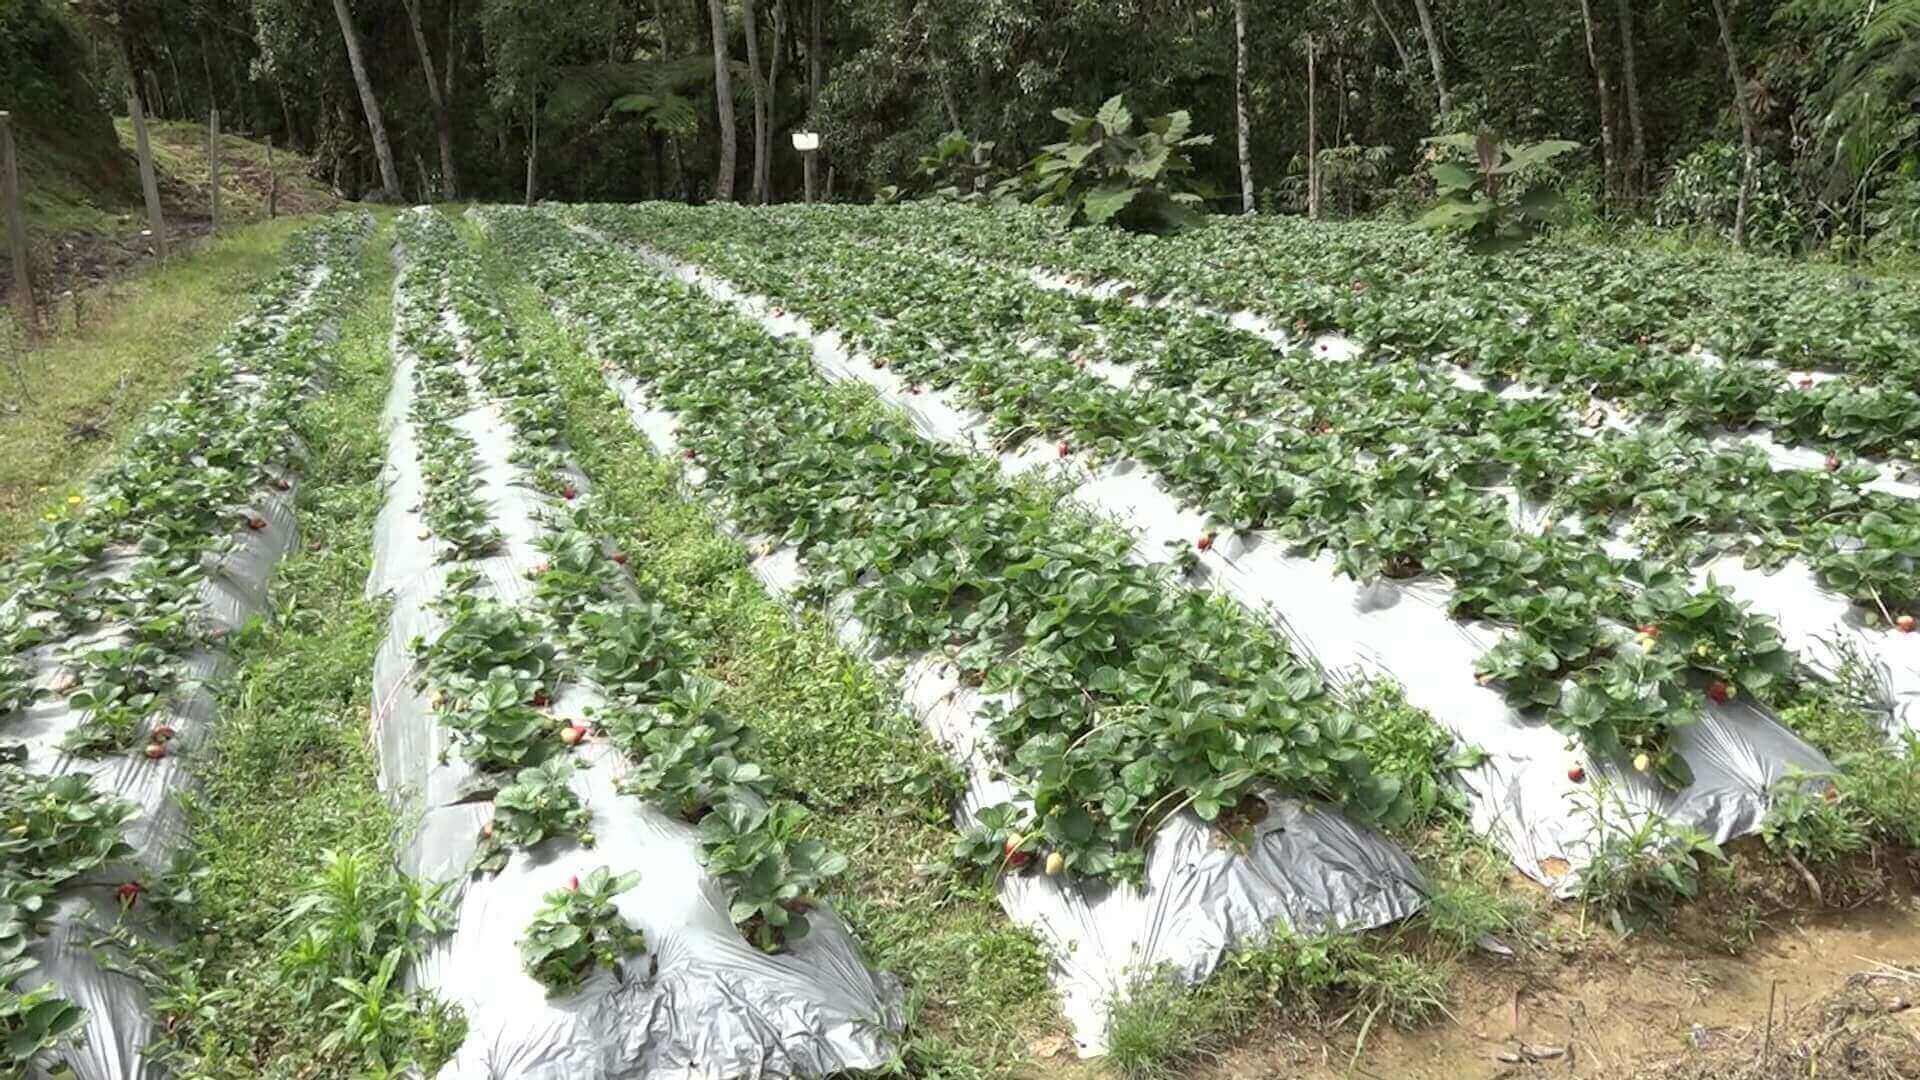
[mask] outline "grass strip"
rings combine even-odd
[[[164,1055],[175,1074],[211,1077],[282,1077],[353,1074],[371,1040],[388,1062],[411,1057],[431,1065],[458,1041],[458,1021],[443,1011],[394,996],[375,1033],[350,1034],[355,1001],[332,986],[332,1001],[318,999],[301,987],[301,946],[308,932],[385,937],[411,896],[392,870],[397,817],[379,791],[366,729],[373,659],[384,629],[385,603],[361,595],[371,561],[370,533],[379,504],[384,433],[379,418],[388,382],[392,270],[384,231],[367,249],[366,298],[344,323],[332,385],[305,412],[302,424],[312,455],[297,501],[305,544],[277,571],[272,586],[275,617],[252,625],[234,641],[235,674],[221,690],[221,728],[209,756],[196,764],[203,789],[186,804],[191,838],[189,918],[197,930],[162,958],[157,1006],[172,1030]],[[316,897],[318,901],[290,926],[288,914]]]

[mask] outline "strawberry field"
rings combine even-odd
[[[1278,1025],[1319,1029],[1356,1058],[1372,1032],[1449,1022],[1453,980],[1540,978],[1547,958],[1679,932],[1694,911],[1776,921],[1905,895],[1920,828],[1920,291],[1906,283],[1744,258],[1547,245],[1525,258],[1480,258],[1401,226],[1227,219],[1170,238],[1059,228],[1038,213],[942,207],[652,205],[425,209],[313,225],[204,369],[7,565],[0,619],[0,1074],[521,1076],[1007,1074],[1057,1055],[1140,1076]],[[261,770],[331,793],[316,823],[280,815]]]

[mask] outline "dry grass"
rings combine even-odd
[[[1920,1076],[1920,1014],[1913,1009],[1920,992],[1920,968],[1867,960],[1866,966],[1846,979],[1842,989],[1802,1006],[1778,1008],[1745,1028],[1698,1031],[1693,1050],[1644,1074],[1670,1080],[1786,1080],[1790,1078],[1841,1076],[1866,1080],[1895,1080]]]

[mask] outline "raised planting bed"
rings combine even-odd
[[[594,496],[559,440],[558,398],[539,359],[524,352],[479,275],[476,258],[449,218],[424,208],[402,216],[395,312],[396,379],[388,410],[390,489],[376,528],[376,562],[368,590],[394,597],[388,635],[376,660],[374,718],[384,788],[422,813],[402,868],[424,881],[453,881],[454,925],[416,963],[410,978],[464,1008],[469,1034],[442,1077],[611,1077],[686,1072],[720,1075],[823,1075],[885,1066],[905,1017],[901,986],[862,964],[857,945],[821,895],[849,861],[804,836],[805,814],[754,759],[754,734],[716,707],[713,685],[698,672],[699,645],[677,615],[637,589],[620,553],[581,529],[571,511]]]
[[[626,253],[590,243],[547,214],[491,213],[490,230],[604,361],[606,373],[655,451],[684,459],[691,493],[712,503],[756,552],[752,568],[771,588],[819,603],[839,622],[848,641],[899,667],[902,698],[968,772],[956,857],[996,880],[1004,907],[1047,945],[1065,1009],[1083,1053],[1103,1048],[1108,1007],[1154,970],[1169,968],[1191,982],[1206,977],[1234,945],[1264,940],[1276,922],[1305,932],[1379,925],[1410,915],[1421,903],[1420,878],[1402,852],[1359,822],[1408,822],[1434,810],[1435,780],[1451,741],[1430,727],[1392,733],[1425,745],[1427,755],[1376,773],[1367,749],[1380,734],[1360,723],[1318,677],[1244,615],[1127,559],[1128,540],[1049,495],[1010,483],[993,464],[933,443],[863,393],[829,383],[800,349]]]
[[[208,686],[226,668],[225,638],[269,607],[268,579],[297,539],[294,508],[304,453],[294,427],[298,410],[326,384],[331,331],[355,289],[359,253],[371,221],[361,214],[315,224],[290,242],[287,261],[181,394],[155,408],[119,459],[74,495],[6,569],[6,600],[0,604],[0,1035],[0,1074],[110,1080],[157,1075],[145,1052],[159,1034],[144,985],[128,968],[131,953],[167,939],[175,855],[184,845],[180,797],[193,790],[192,759],[216,739],[219,719]]]

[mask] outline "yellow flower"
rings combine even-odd
[[[76,493],[69,496],[67,501],[68,505],[77,507],[81,505],[83,501],[82,495]]]

